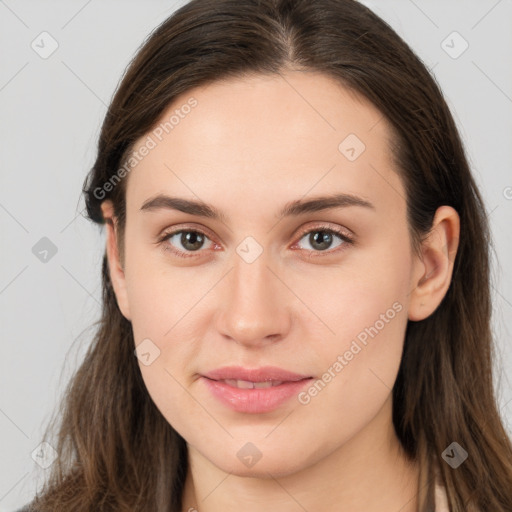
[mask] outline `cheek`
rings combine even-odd
[[[331,435],[335,444],[348,439],[369,424],[382,408],[391,393],[399,369],[407,320],[406,309],[393,293],[374,293],[369,295],[363,294],[359,297],[352,295],[343,296],[339,302],[338,316],[331,318],[330,322],[336,333],[330,342],[318,343],[319,371],[317,380],[298,397],[304,408],[304,415],[316,424],[315,418],[322,418],[322,424],[327,438]]]
[[[407,309],[405,305],[406,293],[401,289],[366,287],[359,283],[357,290],[348,288],[341,290],[331,290],[330,299],[334,305],[322,310],[324,323],[330,326],[331,334],[324,341],[317,344],[317,349],[325,372],[344,376],[338,380],[345,381],[345,386],[358,386],[362,379],[368,378],[374,381],[380,377],[385,385],[392,387],[400,360],[407,322]]]
[[[187,310],[192,306],[191,302],[195,295],[188,285],[187,278],[187,269],[181,268],[172,269],[170,265],[166,264],[164,251],[147,243],[148,247],[144,246],[142,242],[135,242],[136,236],[135,234],[127,241],[126,284],[136,344],[140,339],[149,338],[162,339],[179,319],[185,315]]]
[[[141,372],[145,385],[154,403],[166,419],[179,431],[184,418],[193,418],[198,412],[185,389],[189,384],[190,375],[199,350],[199,345],[192,340],[201,338],[193,333],[193,327],[200,329],[201,304],[197,302],[205,295],[212,285],[209,278],[214,276],[203,273],[201,278],[197,277],[197,270],[189,268],[173,268],[165,262],[165,254],[154,248],[150,250],[127,244],[126,278],[127,290],[130,306],[132,328]]]

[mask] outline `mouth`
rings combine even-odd
[[[226,367],[208,373],[201,378],[212,396],[225,406],[238,412],[247,413],[265,413],[276,409],[288,402],[292,397],[297,395],[313,377],[298,374],[274,367],[267,367],[250,370],[237,367]]]

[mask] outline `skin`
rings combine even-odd
[[[186,440],[189,451],[189,466],[182,511],[218,512],[275,510],[280,512],[311,511],[413,511],[417,508],[418,466],[406,460],[392,426],[392,389],[398,371],[407,322],[425,319],[436,309],[449,287],[459,232],[459,218],[454,209],[443,205],[436,213],[432,230],[419,255],[413,252],[408,230],[404,187],[391,161],[388,146],[390,127],[375,106],[319,73],[288,70],[281,75],[245,77],[199,87],[177,97],[162,119],[193,96],[199,103],[128,175],[125,259],[120,259],[116,226],[107,225],[107,252],[114,289],[122,314],[132,322],[136,346],[148,337],[161,353],[148,367],[138,362],[149,394],[165,418]],[[270,413],[250,414],[231,411],[209,394],[198,374],[230,364],[254,368],[269,364],[320,379],[365,327],[373,326],[397,302],[402,308],[306,406],[294,398]],[[354,205],[277,220],[276,215],[287,202],[336,192],[351,193],[373,203],[374,209]],[[159,193],[204,201],[225,212],[225,222],[170,210],[140,211],[142,204]],[[180,258],[162,249],[166,245],[187,253],[178,236],[157,245],[159,234],[177,228],[203,231],[208,238],[189,258]],[[356,243],[348,245],[335,235],[324,252],[300,230],[313,230],[320,225],[352,233]],[[337,147],[352,132],[367,146],[357,159],[349,161]],[[249,264],[235,250],[248,235],[263,248],[263,254]],[[263,456],[251,468],[242,463],[236,454],[249,441]],[[114,216],[110,200],[102,204],[105,218]]]

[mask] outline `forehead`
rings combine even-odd
[[[133,150],[140,155],[129,175],[127,190],[127,205],[138,209],[147,198],[157,193],[167,193],[222,204],[244,204],[245,210],[258,210],[257,201],[267,206],[274,200],[276,207],[309,193],[317,194],[336,191],[355,194],[369,198],[376,204],[404,199],[404,192],[392,161],[389,145],[390,127],[380,111],[361,96],[345,88],[336,80],[320,73],[291,71],[277,75],[265,76],[257,75],[218,81],[192,89],[176,97],[152,129],[137,141]]]

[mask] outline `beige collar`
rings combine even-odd
[[[435,512],[450,512],[446,493],[445,488],[440,479],[438,478],[435,485]]]

